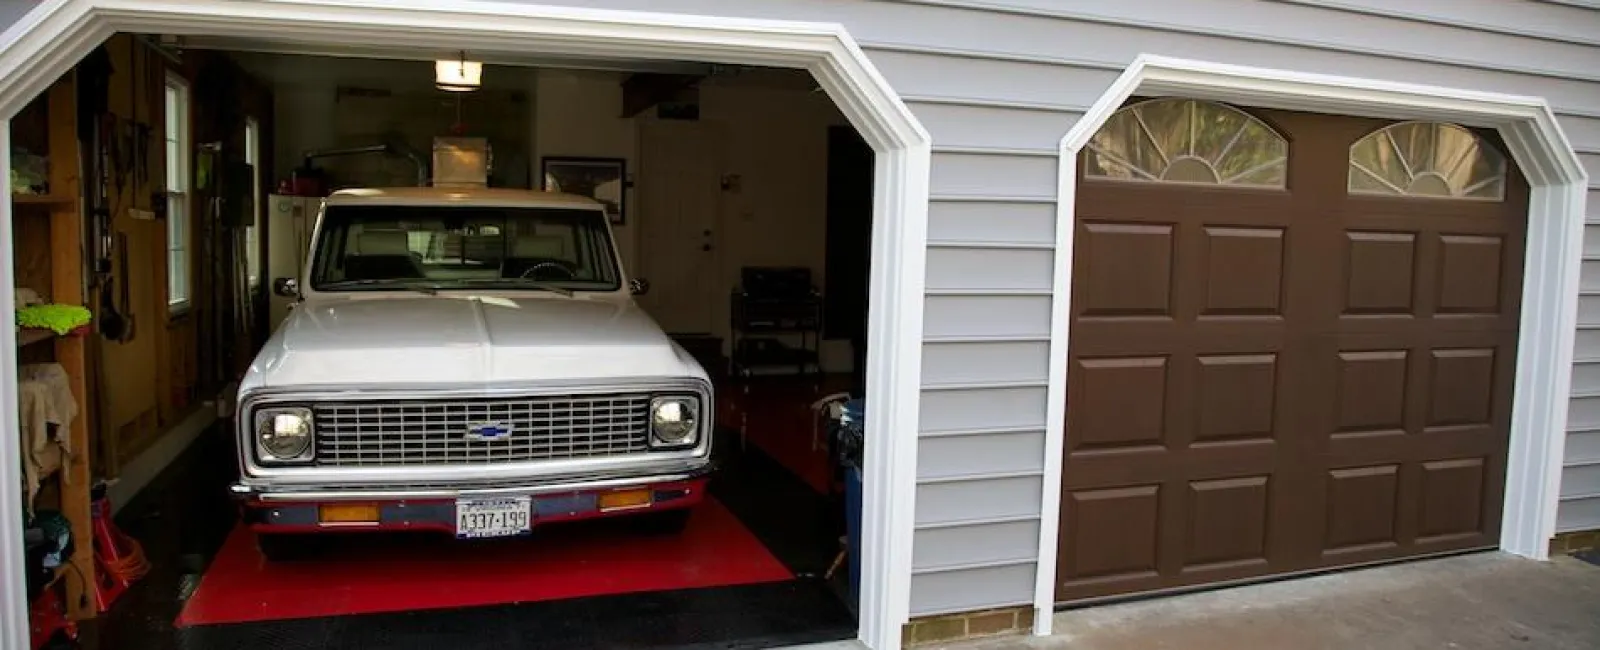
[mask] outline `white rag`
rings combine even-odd
[[[63,466],[72,456],[70,425],[78,413],[78,406],[72,394],[67,373],[58,363],[42,363],[22,365],[19,389],[19,412],[21,419],[27,500],[30,507],[44,479]]]

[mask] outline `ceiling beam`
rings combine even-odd
[[[700,74],[679,74],[635,73],[622,83],[623,95],[622,118],[630,118],[655,105],[673,98],[681,91],[692,86],[705,77]]]

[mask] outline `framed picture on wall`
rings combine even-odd
[[[542,186],[543,190],[586,196],[597,200],[604,204],[607,215],[612,224],[621,225],[625,223],[626,161],[619,158],[569,157],[550,156],[542,158],[541,165]]]

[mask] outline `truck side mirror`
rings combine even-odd
[[[629,287],[631,295],[642,295],[648,292],[649,288],[649,283],[647,280],[640,278],[634,278],[629,281]]]
[[[292,278],[278,278],[273,281],[273,289],[275,294],[285,297],[298,297],[299,293],[298,283],[296,279]]]

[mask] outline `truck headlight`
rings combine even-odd
[[[653,398],[650,406],[651,428],[651,442],[653,446],[677,447],[691,445],[696,442],[696,434],[698,430],[698,399],[691,397],[679,396]]]
[[[312,451],[313,419],[309,409],[301,407],[267,407],[256,410],[253,415],[255,437],[259,458],[265,461],[298,461],[309,460]]]

